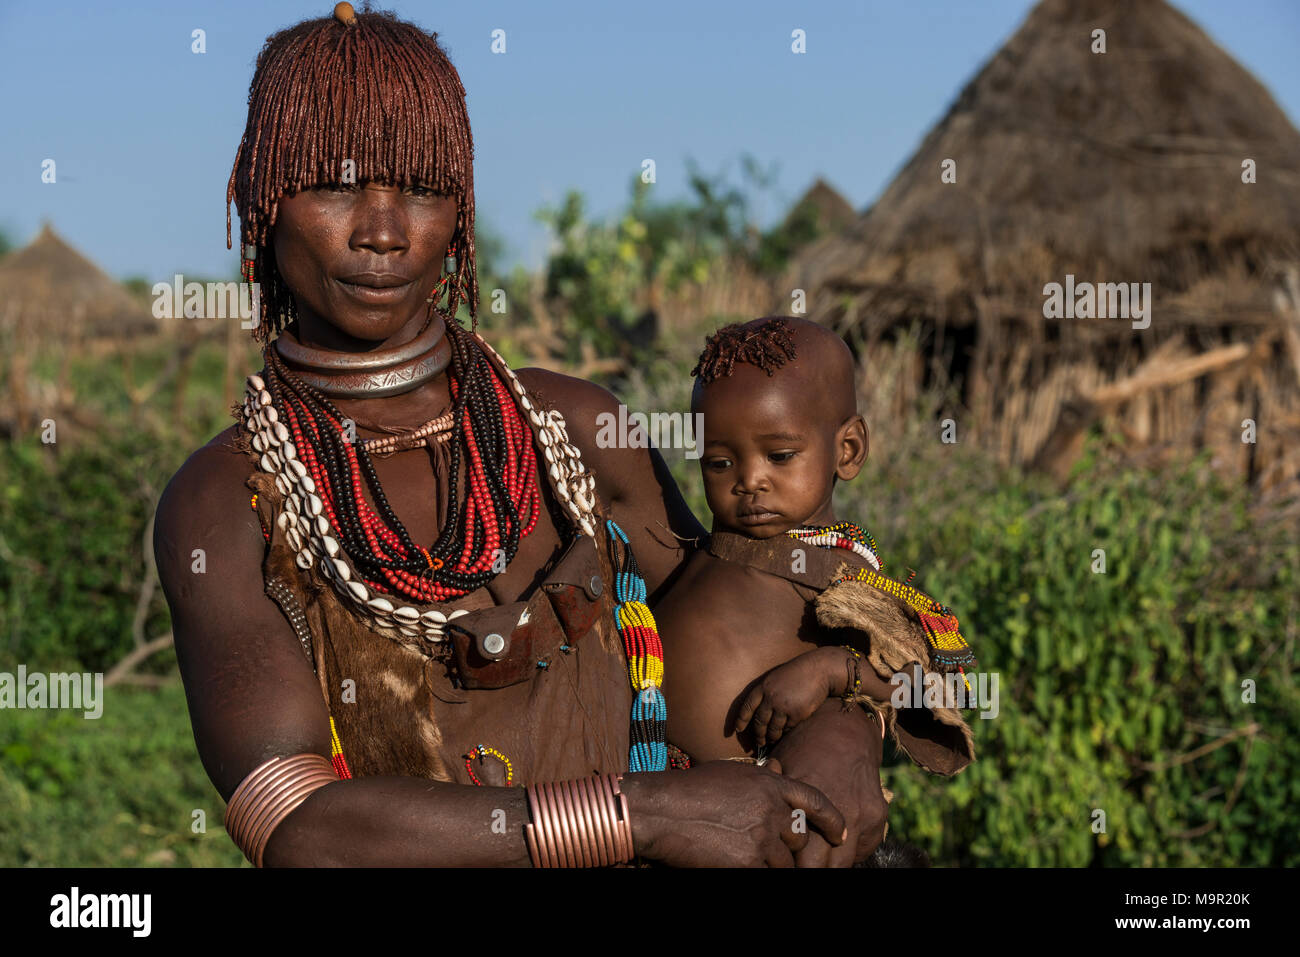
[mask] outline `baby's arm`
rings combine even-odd
[[[856,690],[881,700],[888,700],[892,690],[863,659],[844,647],[825,646],[802,654],[771,670],[758,681],[743,702],[738,712],[735,730],[737,734],[748,728],[753,736],[755,748],[776,743],[785,731],[810,717],[828,697],[837,697]]]

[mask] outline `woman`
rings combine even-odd
[[[677,543],[702,533],[654,450],[598,448],[595,417],[618,409],[615,397],[596,385],[541,370],[511,371],[481,338],[452,319],[461,300],[476,314],[472,142],[460,79],[432,36],[384,14],[357,14],[341,3],[334,17],[305,22],[271,37],[257,60],[246,128],[228,190],[240,213],[246,277],[260,284],[266,367],[250,379],[240,422],[191,456],[171,482],[158,508],[155,546],[198,747],[209,775],[228,803],[227,828],[255,864],[602,866],[642,858],[679,866],[849,863],[878,844],[882,826],[852,756],[880,744],[866,715],[827,708],[781,746],[773,769],[721,761],[682,772],[666,772],[657,642],[645,603],[661,595],[688,555]]]

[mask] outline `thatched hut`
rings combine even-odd
[[[87,258],[68,244],[46,223],[31,243],[0,260],[0,330],[7,334],[32,335],[40,339],[85,339],[134,336],[156,331],[157,325],[148,306],[131,297],[122,286]]]
[[[923,347],[912,385],[920,388],[938,368],[958,386],[970,435],[1008,460],[1065,472],[1087,427],[1101,418],[1136,445],[1211,446],[1219,463],[1267,484],[1300,474],[1300,233],[1300,134],[1262,85],[1187,18],[1161,0],[1044,0],[966,87],[876,203],[847,230],[810,246],[795,260],[785,284],[807,291],[810,316],[843,333],[870,364],[893,348],[905,327],[919,330]],[[1062,315],[1046,307],[1048,284],[1068,282],[1150,284],[1149,327],[1120,316]],[[1245,419],[1256,422],[1258,443],[1242,442]]]
[[[98,353],[121,350],[159,330],[148,304],[132,297],[125,288],[62,239],[47,222],[32,243],[0,259],[0,436],[27,435],[40,417],[59,413],[75,419],[75,391],[70,381],[70,359],[84,347]],[[39,362],[57,361],[53,381],[35,374]]]
[[[819,177],[791,207],[780,227],[782,231],[797,227],[804,222],[810,223],[818,234],[838,233],[849,227],[857,218],[855,210],[841,194],[823,178]]]

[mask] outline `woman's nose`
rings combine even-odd
[[[405,212],[402,206],[402,193],[395,187],[386,187],[369,184],[360,192],[356,213],[357,217],[351,243],[354,248],[367,249],[382,254],[405,250],[409,245]]]

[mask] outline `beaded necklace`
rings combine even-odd
[[[511,369],[478,334],[467,332],[452,322],[456,359],[448,373],[456,421],[450,482],[455,492],[463,449],[470,461],[467,478],[470,488],[461,522],[459,494],[452,494],[451,513],[437,542],[429,550],[415,544],[388,505],[365,448],[347,441],[342,415],[325,397],[298,380],[267,348],[267,380],[249,375],[242,417],[263,471],[272,473],[285,502],[277,521],[294,551],[300,569],[316,568],[370,625],[441,642],[447,621],[466,611],[421,610],[406,603],[440,603],[480,588],[498,572],[498,548],[509,563],[521,537],[534,529],[540,509],[531,437],[539,443],[560,505],[582,534],[595,538],[594,477],[584,468],[578,448],[569,443],[565,421],[559,411],[539,411]],[[361,490],[368,486],[378,509],[372,509]],[[506,381],[487,360],[488,354],[497,361]],[[521,412],[528,416],[532,434],[522,425]]]
[[[825,526],[805,526],[787,531],[787,535],[809,544],[825,547],[837,547],[851,550],[865,559],[878,571],[883,571],[883,562],[878,558],[876,542],[869,532],[854,523],[845,521]]]

